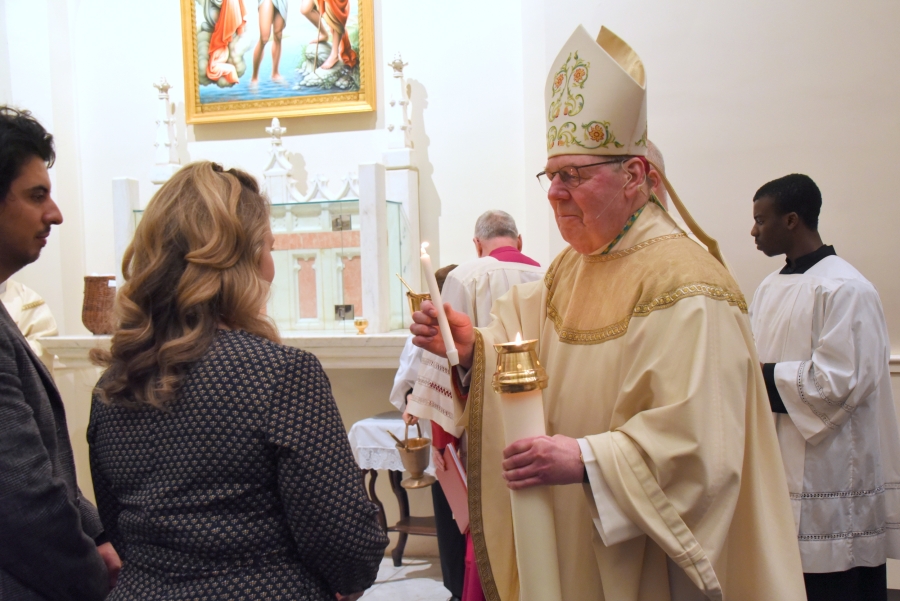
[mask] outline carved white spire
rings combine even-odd
[[[398,51],[393,61],[387,64],[393,69],[393,77],[398,80],[399,91],[392,94],[388,110],[388,149],[395,149],[412,148],[411,129],[412,125],[409,117],[410,87],[405,81],[403,70],[408,63],[404,63]]]
[[[294,180],[290,175],[292,166],[286,155],[286,151],[282,143],[281,136],[287,132],[286,128],[280,126],[279,118],[272,118],[271,126],[264,129],[271,137],[271,144],[269,160],[264,172],[265,183],[264,188],[272,204],[281,204],[293,202],[299,202],[303,200],[296,188]]]
[[[156,121],[155,164],[151,171],[151,180],[154,184],[161,185],[171,177],[180,167],[180,163],[177,153],[177,142],[175,126],[175,105],[170,101],[168,92],[172,87],[167,81],[165,77],[161,77],[153,86],[158,90],[158,117]]]

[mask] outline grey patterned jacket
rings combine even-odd
[[[103,599],[108,591],[106,569],[93,540],[103,533],[96,508],[83,498],[76,484],[74,461],[61,398],[49,373],[32,351],[4,307],[0,303],[0,601],[89,601]]]
[[[191,366],[176,398],[165,410],[104,404],[95,397],[88,432],[93,480],[103,525],[123,560],[123,568],[109,601],[142,601],[150,599],[334,601],[336,592],[347,594],[366,589],[374,582],[388,540],[377,520],[377,508],[367,497],[326,375],[315,355],[274,343],[242,331],[221,331],[203,358]]]

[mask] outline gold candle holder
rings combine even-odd
[[[493,344],[497,354],[497,364],[492,383],[495,392],[502,394],[525,392],[547,388],[548,377],[536,354],[537,339],[504,343]]]
[[[510,497],[517,565],[520,585],[520,601],[562,601],[552,490],[547,486],[534,486],[519,490],[510,490]],[[546,435],[542,390],[547,387],[548,377],[537,356],[536,350],[537,340],[520,340],[518,336],[515,342],[493,344],[497,354],[497,364],[492,383],[494,391],[500,395],[500,404],[506,447],[519,440]]]

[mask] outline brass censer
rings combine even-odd
[[[422,302],[426,300],[431,300],[431,295],[428,293],[416,293],[412,288],[399,274],[395,274],[406,287],[407,289],[406,295],[408,299],[410,310],[410,315],[415,312],[420,310]]]
[[[430,463],[431,449],[431,439],[422,436],[421,426],[416,422],[418,437],[409,439],[409,424],[406,425],[406,433],[403,441],[398,441],[396,446],[405,469],[410,473],[410,477],[403,480],[401,486],[408,489],[414,489],[423,488],[431,485],[436,481],[435,477],[424,473]]]

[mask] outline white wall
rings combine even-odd
[[[639,0],[592,3],[568,0],[528,5],[532,17],[544,25],[543,73],[575,26],[581,22],[592,32],[604,24],[631,44],[644,60],[648,75],[649,135],[664,151],[669,179],[698,220],[719,242],[748,299],[764,275],[782,266],[784,257],[769,259],[757,252],[750,236],[752,195],[761,184],[794,171],[808,174],[819,184],[824,198],[820,230],[824,239],[875,283],[882,296],[895,353],[900,352],[900,280],[897,276],[895,232],[900,222],[900,205],[894,199],[900,130],[900,39],[896,34],[900,16],[900,3],[889,0],[865,0],[853,3],[830,0],[732,2]],[[525,144],[532,148],[543,142],[539,135],[530,135]]]

